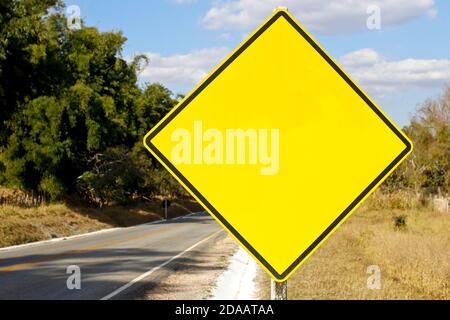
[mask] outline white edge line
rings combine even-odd
[[[64,240],[68,240],[85,237],[102,233],[106,233],[112,231],[121,229],[123,228],[108,228],[87,233],[69,236],[65,237],[57,238],[46,240],[34,242],[23,244],[12,246],[1,248],[0,247],[0,252],[4,251],[8,251],[12,250],[25,248],[39,246],[56,242],[59,242]]]
[[[186,218],[196,214],[203,213],[204,211],[197,212],[191,213],[187,215],[174,218],[166,220],[163,219],[146,223],[141,224],[129,227],[121,227],[104,229],[86,233],[64,237],[57,238],[46,240],[34,242],[23,244],[0,248],[0,252],[9,251],[25,248],[33,247],[62,241],[75,239],[109,232],[117,230],[129,229],[130,228],[135,228],[148,225],[164,223],[166,221],[173,221]]]
[[[144,273],[114,291],[99,300],[108,300],[112,298],[130,287],[134,284],[138,282],[147,277],[156,271],[162,268],[171,262],[185,254],[204,242],[208,240],[217,234],[223,231],[225,231],[221,229],[206,237],[196,243],[163,263]]]

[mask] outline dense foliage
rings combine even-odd
[[[84,26],[79,30],[68,29],[62,6],[57,0],[36,0],[2,1],[0,7],[0,184],[22,189],[43,191],[50,199],[57,199],[77,190],[90,199],[95,198],[105,202],[111,200],[123,202],[140,192],[148,195],[154,192],[179,192],[177,185],[165,175],[167,189],[163,190],[151,182],[162,178],[152,163],[148,154],[142,147],[142,136],[177,102],[169,90],[158,84],[152,84],[141,88],[137,86],[137,69],[145,57],[138,57],[129,63],[121,57],[122,46],[127,39],[119,32],[100,32],[95,28]],[[103,167],[98,164],[118,157],[120,164]]]

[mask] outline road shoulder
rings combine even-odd
[[[229,257],[235,253],[238,247],[235,241],[225,232],[220,232],[209,241],[199,246],[194,250],[172,262],[170,270],[166,270],[159,273],[157,286],[151,283],[144,284],[137,290],[133,292],[133,296],[123,297],[124,298],[150,300],[201,300],[210,298],[217,280],[229,264]],[[195,257],[196,264],[189,263]]]

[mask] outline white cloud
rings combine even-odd
[[[279,6],[284,6],[310,30],[326,34],[344,33],[367,30],[366,23],[369,16],[367,9],[374,5],[379,6],[381,13],[381,27],[397,25],[415,18],[423,16],[433,17],[437,12],[433,0],[301,0],[231,0],[225,1],[215,1],[215,3],[202,19],[202,24],[209,29],[248,29],[261,23]]]
[[[388,60],[374,50],[368,48],[351,52],[338,59],[339,63],[353,79],[372,95],[381,96],[392,93],[418,88],[439,88],[446,84],[450,84],[450,60],[444,59],[416,59],[412,58],[397,60]],[[208,75],[229,52],[229,48],[206,48],[204,49],[196,49],[184,54],[176,54],[165,56],[155,53],[147,53],[151,63],[140,74],[142,80],[150,82],[160,82],[172,89],[190,89]]]
[[[143,80],[151,82],[160,82],[170,88],[184,88],[191,87],[198,83],[212,71],[217,64],[228,54],[230,50],[224,47],[219,48],[214,48],[196,49],[184,54],[175,54],[167,56],[162,56],[157,53],[146,53],[150,60],[149,65],[144,69],[140,75]]]
[[[399,60],[388,60],[372,49],[362,49],[346,54],[338,60],[341,66],[365,89],[372,94],[379,95],[383,95],[387,93],[419,88],[439,88],[446,84],[450,83],[450,60],[444,59],[417,59],[411,58]]]

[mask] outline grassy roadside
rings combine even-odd
[[[101,209],[88,207],[77,204],[69,204],[65,203],[45,205],[31,208],[23,208],[18,206],[0,205],[0,247],[15,245],[85,233],[113,227],[126,227],[148,222],[159,220],[164,216],[164,212],[159,201],[144,203],[127,207],[119,206],[105,207]],[[168,217],[172,218],[203,210],[201,206],[194,202],[187,200],[175,200],[168,211]]]
[[[288,299],[450,299],[450,214],[434,212],[429,209],[389,209],[369,210],[361,209],[347,220],[288,281]],[[370,275],[367,268],[372,265],[379,266],[381,273],[381,289],[368,289],[367,283]],[[260,298],[269,298],[270,279],[261,269],[257,277]]]

